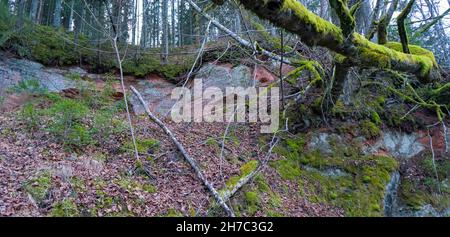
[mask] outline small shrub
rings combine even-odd
[[[46,90],[43,88],[41,86],[39,81],[35,79],[30,79],[28,80],[21,80],[17,85],[12,87],[10,90],[13,92],[17,93],[21,93],[26,92],[32,94],[40,94],[45,92]]]
[[[52,121],[50,122],[48,130],[55,138],[67,148],[72,149],[70,148],[80,147],[89,144],[92,140],[90,135],[86,127],[82,123],[82,121],[86,116],[89,110],[86,106],[74,100],[68,99],[62,99],[54,104],[48,111],[48,115],[52,118]]]
[[[50,216],[55,217],[76,217],[80,215],[76,204],[73,200],[69,199],[64,199],[64,200],[55,204],[51,211]]]
[[[144,139],[142,140],[136,140],[136,144],[138,152],[141,154],[151,154],[155,152],[159,147],[160,142],[158,140],[154,139]],[[134,151],[134,145],[132,141],[129,141],[122,145],[123,146],[119,149],[123,152],[127,152]]]
[[[37,110],[36,109],[34,104],[32,103],[28,103],[24,105],[19,115],[20,120],[25,124],[27,130],[30,131],[34,131],[37,127],[39,123],[39,115]]]
[[[105,110],[103,110],[96,113],[95,114],[93,120],[92,129],[92,133],[94,137],[100,144],[104,144],[108,138],[112,135],[114,131],[113,122],[113,115],[111,111]]]

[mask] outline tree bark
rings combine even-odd
[[[388,11],[381,19],[378,26],[378,43],[381,44],[386,44],[388,40],[388,34],[387,29],[394,13],[397,8],[399,1],[400,0],[393,0],[390,6]]]
[[[400,14],[397,19],[398,30],[402,47],[404,53],[409,54],[410,54],[408,39],[408,38],[405,25],[405,20],[411,11],[415,2],[415,0],[410,0],[405,8]]]
[[[375,7],[371,15],[370,25],[368,27],[365,35],[367,39],[371,40],[375,34],[378,23],[379,22],[377,22],[383,0],[377,0]]]
[[[169,45],[169,32],[168,13],[168,1],[170,0],[161,0],[163,1],[162,10],[162,28],[163,26],[162,33],[162,61],[165,65],[166,64],[168,63]]]
[[[16,27],[20,29],[21,28],[23,27],[24,21],[25,8],[26,4],[26,0],[20,0],[16,2],[17,10],[18,19],[16,23]]]
[[[37,14],[39,5],[39,0],[32,0],[31,3],[30,11],[30,15],[29,16],[32,22],[36,23],[37,18]]]
[[[55,3],[55,7],[53,19],[53,25],[55,28],[59,28],[61,25],[61,18],[62,4],[62,0],[56,0]]]

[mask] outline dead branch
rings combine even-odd
[[[167,134],[183,156],[186,160],[191,166],[194,170],[197,176],[203,183],[212,194],[214,198],[225,211],[227,215],[233,217],[235,216],[234,212],[230,209],[216,190],[209,181],[207,181],[195,160],[187,153],[183,146],[165,124],[155,116],[150,111],[147,104],[144,100],[139,92],[132,86],[130,87],[133,92],[138,98],[145,110],[149,118],[154,122]]]

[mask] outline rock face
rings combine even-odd
[[[4,93],[6,89],[16,85],[23,81],[29,81],[34,80],[38,81],[41,87],[48,90],[54,92],[58,92],[70,88],[75,87],[75,82],[72,80],[64,76],[62,71],[56,71],[45,68],[42,64],[26,60],[20,59],[10,58],[0,54],[0,95]]]
[[[322,153],[324,154],[331,155],[333,152],[332,147],[330,143],[331,139],[335,141],[342,141],[342,139],[339,135],[335,134],[323,133],[317,133],[319,134],[314,134],[311,138],[310,142],[308,144],[308,149],[313,150],[318,150]]]
[[[175,85],[168,82],[163,79],[159,78],[154,78],[144,81],[140,81],[135,85],[136,89],[140,92],[143,98],[147,103],[151,111],[160,117],[164,117],[170,114],[170,110],[175,103],[175,101],[171,100],[171,93],[175,86]],[[129,101],[132,105],[133,111],[136,115],[140,115],[145,113],[144,107],[141,104],[137,97],[133,94],[129,99]]]
[[[397,195],[399,184],[400,186],[400,173],[396,170],[391,176],[390,182],[386,185],[386,192],[385,194],[383,203],[385,216],[389,217],[398,215],[397,214],[398,205],[397,201],[398,193]]]
[[[225,94],[227,87],[241,87],[245,88],[257,85],[260,83],[254,80],[253,79],[252,71],[249,67],[242,65],[236,67],[232,67],[227,65],[223,65],[205,64],[197,73],[195,79],[201,79],[203,84],[203,90],[209,87],[215,87],[220,89]],[[161,78],[154,78],[147,80],[138,82],[136,86],[149,106],[149,109],[161,117],[169,116],[172,108],[176,101],[171,99],[171,94],[175,86]],[[136,97],[133,95],[130,99],[134,113],[139,115],[145,113],[144,109]],[[193,98],[193,104],[197,103],[197,98]],[[267,73],[260,76],[268,77]],[[207,101],[201,101],[204,103]],[[194,94],[192,90],[192,95]]]
[[[419,142],[420,136],[419,134],[413,133],[409,134],[405,133],[393,132],[389,131],[384,133],[382,137],[372,148],[373,150],[385,149],[393,156],[397,158],[409,158],[413,157],[418,154],[425,149],[424,145]]]
[[[226,87],[244,87],[244,88],[252,86],[256,84],[256,81],[254,84],[251,71],[249,67],[242,65],[235,67],[231,69],[228,67],[218,65],[208,64],[200,69],[195,78],[196,79],[202,79],[203,83],[203,88],[212,87],[216,87],[220,89],[225,92]]]

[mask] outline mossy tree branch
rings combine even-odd
[[[408,42],[408,38],[405,25],[405,21],[407,17],[410,13],[411,12],[415,2],[415,0],[410,0],[404,9],[399,15],[397,18],[398,31],[399,33],[401,44],[402,44],[403,52],[407,54],[410,54],[409,46]]]
[[[329,49],[348,58],[353,66],[370,67],[374,67],[384,69],[391,69],[414,74],[424,83],[440,79],[440,74],[433,55],[427,55],[405,54],[400,51],[393,49],[371,42],[364,37],[357,33],[352,33],[346,37],[342,29],[314,14],[299,2],[295,0],[239,0],[242,5],[262,18],[270,21],[275,25],[300,36],[303,42],[309,46],[321,46]],[[394,0],[393,4],[399,1]]]

